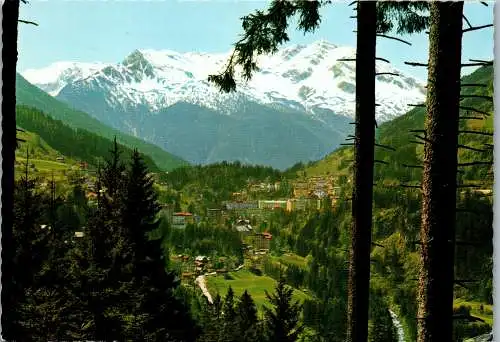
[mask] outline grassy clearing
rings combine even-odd
[[[294,265],[301,268],[305,268],[307,264],[307,262],[305,258],[295,254],[291,253],[287,253],[277,257],[273,257],[273,260],[281,263],[285,265]]]
[[[208,288],[213,297],[218,292],[223,298],[225,295],[230,285],[237,296],[241,296],[245,290],[247,290],[255,302],[260,312],[262,312],[262,306],[270,307],[265,294],[266,289],[269,293],[273,292],[277,282],[273,279],[264,275],[258,276],[246,270],[242,270],[237,272],[230,272],[229,274],[232,278],[231,280],[227,280],[221,275],[206,277]],[[306,299],[311,298],[310,296],[303,292],[295,289],[293,299],[302,302]]]
[[[475,301],[468,301],[461,299],[455,299],[454,302],[454,307],[459,307],[460,305],[469,306],[471,307],[471,315],[483,319],[487,324],[492,325],[493,323],[493,306]],[[482,303],[483,307],[483,312],[480,311],[480,307]]]

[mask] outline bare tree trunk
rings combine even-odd
[[[433,1],[430,6],[429,60],[428,78],[427,111],[425,125],[425,134],[423,184],[422,223],[420,235],[421,241],[421,264],[418,294],[418,342],[441,341],[445,342],[452,341],[453,323],[454,251],[455,239],[457,154],[459,115],[463,2],[447,2]]]
[[[13,322],[12,315],[14,304],[12,292],[13,287],[12,280],[12,263],[14,247],[12,241],[14,184],[14,174],[16,139],[16,94],[15,90],[16,80],[17,48],[19,5],[19,0],[5,0],[2,9],[3,13],[2,20],[2,39],[3,43],[2,54],[2,138],[2,167],[3,171],[1,183],[2,189],[2,207],[1,211],[2,221],[2,265],[1,269],[2,275],[2,315],[1,324],[3,337],[11,339],[18,337],[12,327]]]
[[[368,337],[368,319],[371,239],[373,184],[374,147],[375,137],[375,76],[376,30],[376,1],[358,1],[357,20],[356,88],[356,115],[354,165],[354,181],[352,207],[352,223],[348,294],[348,321],[347,342],[366,342]]]

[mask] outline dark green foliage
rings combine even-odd
[[[377,33],[386,33],[393,30],[398,34],[411,34],[421,32],[429,26],[429,19],[427,14],[429,6],[428,2],[420,1],[403,1],[395,2],[381,1],[377,3]]]
[[[249,293],[245,290],[239,299],[238,303],[236,304],[237,324],[237,341],[245,342],[249,342],[258,341],[260,336],[260,323],[257,316],[257,309],[253,300]]]
[[[234,79],[234,69],[237,64],[243,66],[243,80],[250,80],[253,74],[258,68],[256,61],[256,56],[262,54],[275,53],[280,45],[287,42],[289,38],[286,31],[288,26],[288,19],[296,15],[299,15],[298,29],[307,32],[313,32],[319,25],[320,21],[319,8],[329,1],[305,1],[301,0],[291,1],[282,1],[276,0],[271,3],[269,7],[265,12],[258,10],[253,14],[248,15],[242,18],[242,27],[244,31],[243,37],[235,45],[234,51],[222,73],[217,75],[210,75],[208,80],[214,83],[219,87],[221,91],[228,92],[235,91],[236,87],[236,83]]]
[[[98,161],[107,156],[110,144],[110,140],[101,136],[81,128],[77,129],[72,128],[61,121],[54,119],[37,109],[21,105],[17,107],[16,113],[18,126],[37,134],[52,147],[64,155],[68,157],[87,162],[92,165],[97,165]],[[148,167],[151,171],[159,171],[158,167],[148,155],[145,159]],[[129,161],[133,150],[120,144],[120,148],[124,151],[124,159]]]
[[[391,315],[388,310],[388,305],[383,296],[379,291],[372,291],[370,298],[370,319],[371,321],[369,333],[369,342],[398,342],[396,327],[393,324]]]
[[[298,302],[292,302],[293,289],[286,285],[284,278],[281,278],[276,287],[274,293],[270,294],[266,292],[266,297],[272,305],[272,309],[264,308],[265,312],[264,322],[267,341],[280,342],[295,342],[305,327],[300,323],[302,307]]]

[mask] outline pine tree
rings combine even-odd
[[[165,256],[161,239],[152,239],[150,234],[159,228],[158,216],[160,209],[157,199],[157,194],[153,187],[153,180],[148,175],[148,170],[140,154],[136,149],[133,153],[131,162],[126,174],[121,206],[122,219],[120,223],[122,229],[123,247],[121,251],[121,258],[122,267],[129,269],[124,272],[130,272],[131,280],[130,289],[133,300],[131,302],[135,308],[131,312],[135,319],[135,325],[141,329],[133,329],[134,339],[149,339],[153,341],[161,341],[165,339],[188,341],[195,339],[196,330],[187,309],[180,300],[175,297],[174,290],[179,285],[179,281],[175,273],[166,271]]]
[[[237,316],[236,318],[238,326],[237,329],[237,340],[243,342],[260,341],[259,321],[257,315],[257,309],[253,300],[249,293],[245,290],[236,306],[236,312]]]
[[[8,322],[7,328],[4,332],[4,336],[11,339],[29,340],[40,327],[39,323],[36,319],[36,315],[30,301],[30,294],[34,293],[42,285],[38,276],[40,275],[48,256],[47,244],[49,227],[42,220],[47,202],[43,195],[36,190],[36,181],[28,178],[28,163],[27,163],[25,176],[15,183],[14,202],[14,214],[13,237],[14,255],[12,262],[14,267],[11,281],[11,300],[16,301],[16,306],[4,314]]]
[[[223,315],[222,324],[222,332],[221,341],[233,342],[237,342],[241,341],[237,338],[237,316],[235,308],[234,296],[234,292],[231,286],[230,286],[224,300],[222,311]]]
[[[268,300],[273,307],[272,309],[264,308],[265,312],[265,323],[264,321],[268,342],[295,342],[305,327],[300,323],[300,319],[302,308],[298,302],[292,302],[293,289],[285,284],[285,279],[281,276],[273,294],[269,294],[266,290],[266,296]]]

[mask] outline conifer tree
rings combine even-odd
[[[13,273],[10,282],[11,299],[17,303],[10,311],[3,313],[6,324],[3,333],[7,339],[16,339],[29,340],[39,326],[28,296],[41,286],[39,276],[47,259],[48,251],[47,245],[48,235],[48,226],[42,220],[47,202],[43,195],[36,190],[36,181],[28,178],[28,161],[27,159],[25,175],[14,184],[14,202],[13,241],[14,253],[12,261],[13,265]]]
[[[264,321],[267,337],[267,341],[272,342],[295,342],[305,327],[300,323],[300,319],[302,308],[298,302],[292,302],[293,289],[285,284],[285,279],[281,276],[273,294],[269,294],[266,290],[266,296],[268,300],[273,307],[272,309],[264,308],[265,312],[265,321]]]
[[[238,303],[236,304],[237,324],[238,341],[244,342],[248,342],[257,341],[261,339],[259,328],[259,321],[257,315],[257,309],[253,300],[246,289],[241,296]]]
[[[130,272],[131,281],[130,288],[132,299],[131,303],[135,308],[132,313],[136,320],[136,325],[141,329],[135,329],[134,338],[161,341],[167,337],[173,340],[188,341],[195,339],[196,329],[187,309],[180,300],[175,297],[174,291],[179,284],[179,280],[174,272],[168,272],[166,268],[165,257],[161,239],[152,239],[150,234],[159,228],[158,216],[160,209],[152,178],[148,176],[148,169],[138,151],[134,150],[129,168],[126,173],[121,206],[122,220],[120,224],[122,228],[123,247],[121,251],[122,264],[126,273]]]
[[[241,341],[237,338],[237,322],[236,320],[237,316],[235,308],[234,296],[234,292],[231,286],[230,286],[224,300],[222,311],[223,315],[222,324],[222,336],[220,340],[230,342],[237,342]]]

